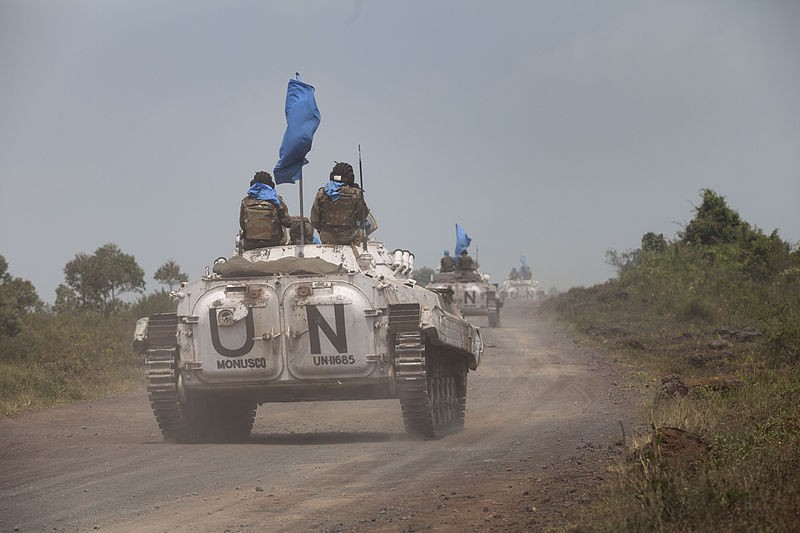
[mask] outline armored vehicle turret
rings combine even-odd
[[[220,258],[200,280],[184,284],[172,294],[178,301],[177,313],[152,315],[137,322],[133,346],[146,356],[148,397],[165,440],[179,442],[234,441],[249,437],[258,405],[269,402],[386,399],[399,399],[406,431],[419,437],[435,437],[464,428],[468,372],[479,367],[483,346],[479,330],[462,317],[447,290],[435,292],[416,285],[409,276],[413,267],[413,255],[400,249],[390,253],[381,243],[371,240],[365,249],[348,245],[277,246],[246,251],[227,259]]]

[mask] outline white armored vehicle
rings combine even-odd
[[[500,294],[503,299],[508,298],[513,299],[530,299],[541,300],[545,298],[545,291],[539,285],[537,281],[530,279],[506,279],[500,284],[499,289]]]
[[[246,439],[251,432],[257,405],[269,402],[384,399],[399,399],[407,433],[432,438],[464,427],[468,371],[477,369],[484,348],[479,331],[462,317],[446,290],[435,292],[416,285],[408,278],[413,267],[413,255],[406,251],[388,252],[380,242],[370,241],[366,250],[348,245],[279,246],[246,251],[227,260],[220,258],[201,280],[186,284],[172,294],[178,299],[177,314],[158,314],[138,320],[133,346],[146,356],[148,396],[165,440],[178,442],[231,441]]]
[[[487,280],[488,276],[482,274],[478,271],[456,271],[449,272],[435,272],[426,288],[437,291],[451,290],[458,308],[465,317],[472,316],[488,316],[488,327],[500,327],[499,313],[503,303],[497,290],[497,286]]]

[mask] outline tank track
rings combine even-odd
[[[490,297],[487,300],[487,308],[488,324],[490,328],[495,328],[500,326],[499,311],[498,301],[494,298]]]
[[[256,411],[256,404],[250,400],[239,398],[222,398],[196,394],[182,400],[178,387],[178,374],[177,331],[178,319],[175,314],[157,314],[150,317],[148,321],[146,374],[148,396],[164,440],[179,443],[218,442],[238,442],[246,440],[249,436],[253,425]]]
[[[390,326],[394,331],[394,364],[397,388],[406,431],[410,434],[427,438],[433,438],[463,429],[466,401],[466,384],[467,368],[459,359],[434,353],[426,353],[426,348],[419,330],[419,306],[415,304],[405,304],[393,308],[390,317]]]
[[[190,428],[179,397],[177,382],[178,375],[177,360],[177,331],[178,319],[176,314],[157,314],[149,317],[147,332],[146,378],[148,396],[162,434],[165,440],[181,443],[192,442]]]

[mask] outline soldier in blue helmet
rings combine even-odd
[[[451,272],[455,270],[455,263],[453,259],[449,254],[449,250],[444,250],[443,254],[444,254],[440,261],[440,272]]]

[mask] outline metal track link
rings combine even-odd
[[[396,384],[407,433],[429,438],[440,436],[445,433],[463,428],[466,394],[466,367],[459,365],[457,360],[439,351],[427,351],[420,329],[420,308],[418,304],[401,304],[389,306],[389,328],[394,344],[394,365]]]
[[[416,303],[391,305],[389,309],[389,332],[394,345],[394,366],[397,391],[400,399],[405,428],[408,433],[428,437],[434,436],[434,431],[427,385],[427,376],[424,349],[420,333],[420,306]]]
[[[146,373],[148,397],[165,441],[190,442],[190,432],[179,396],[177,385],[178,380],[177,341],[176,337],[178,321],[177,314],[158,314],[149,316],[147,334],[148,349],[146,359]]]
[[[395,370],[397,386],[406,430],[410,433],[426,437],[434,437],[435,433],[431,399],[428,388],[428,380],[424,349],[419,331],[414,333],[397,333],[395,339]]]

